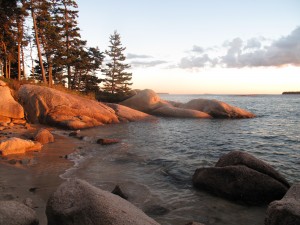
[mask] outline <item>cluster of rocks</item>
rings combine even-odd
[[[284,177],[268,164],[245,152],[237,151],[233,151],[221,157],[214,167],[202,168],[197,168],[193,176],[193,185],[197,188],[228,199],[252,205],[269,204],[264,225],[291,225],[300,224],[300,184],[296,184],[291,187]]]
[[[194,99],[187,103],[181,103],[162,100],[154,91],[147,89],[146,90],[138,91],[137,94],[126,100],[120,103],[121,104],[140,111],[154,115],[161,116],[169,117],[192,118],[251,118],[255,117],[255,115],[243,109],[235,107],[223,102],[215,100],[201,99]]]

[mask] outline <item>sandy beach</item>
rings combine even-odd
[[[64,180],[59,176],[74,164],[64,156],[73,152],[75,148],[80,146],[79,140],[68,136],[70,131],[56,130],[50,130],[54,134],[55,142],[44,145],[40,152],[32,152],[21,155],[12,155],[7,157],[3,157],[0,161],[0,188],[1,192],[0,196],[0,200],[16,200],[20,202],[29,202],[36,211],[41,225],[47,224],[47,220],[45,214],[46,204],[49,197]],[[42,126],[34,126],[29,131],[21,128],[13,128],[6,130],[0,131],[0,137],[3,138],[4,136],[15,137],[25,137],[29,135]]]

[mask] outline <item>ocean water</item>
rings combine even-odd
[[[234,150],[246,151],[274,166],[292,184],[300,181],[300,95],[259,95],[255,96],[171,95],[161,95],[162,99],[183,102],[198,98],[206,98],[224,101],[232,105],[246,109],[256,114],[257,118],[251,119],[232,120],[224,119],[194,119],[160,118],[155,122],[139,122],[110,125],[81,131],[81,135],[85,136],[83,146],[70,156],[76,162],[75,166],[61,176],[65,178],[77,177],[85,180],[103,189],[111,191],[117,183],[129,197],[129,201],[146,212],[150,216],[163,225],[183,225],[191,221],[201,222],[207,225],[263,225],[267,205],[256,207],[242,205],[213,196],[205,192],[194,189],[191,182],[194,171],[200,167],[214,166],[220,156]],[[121,140],[119,144],[108,146],[102,146],[93,144],[97,138],[116,138]]]

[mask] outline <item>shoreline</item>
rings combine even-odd
[[[49,128],[54,136],[55,141],[52,143],[45,144],[40,152],[31,152],[20,155],[12,155],[0,158],[0,188],[1,192],[0,196],[0,200],[14,200],[31,204],[36,213],[40,223],[40,225],[47,225],[47,220],[45,212],[47,202],[50,196],[64,180],[61,175],[74,166],[74,162],[64,157],[74,152],[80,145],[80,141],[72,137],[67,136],[70,131],[37,125],[31,125],[35,128],[33,129],[25,131],[21,129],[16,129],[14,128],[6,130],[0,132],[3,137],[3,133],[7,133],[11,136],[24,138],[40,128]]]

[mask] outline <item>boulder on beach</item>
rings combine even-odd
[[[46,213],[48,220],[48,225],[67,225],[71,224],[74,225],[89,225],[93,224],[102,225],[157,225],[159,224],[149,217],[133,205],[120,197],[106,191],[104,191],[93,186],[84,181],[77,179],[71,179],[60,185],[47,202]]]
[[[1,98],[0,105],[0,116],[2,116],[10,118],[14,118],[19,119],[24,118],[24,111],[22,106],[13,98],[11,94],[11,90],[6,86],[0,86],[0,94]]]
[[[156,120],[156,118],[150,115],[145,113],[119,104],[107,103],[107,105],[113,109],[118,117],[120,121],[124,121],[125,122],[130,121],[128,122],[139,121],[152,121]]]
[[[203,99],[195,99],[188,102],[189,103],[182,104],[179,106],[180,108],[191,109],[201,111],[206,113],[210,115],[214,118],[252,118],[256,116],[252,113],[240,108],[232,106],[226,103],[219,101],[215,100]]]
[[[43,129],[43,128],[39,130],[38,131],[34,137],[34,140],[42,144],[46,144],[52,142],[54,142],[54,137],[51,132],[47,129]]]
[[[119,121],[113,110],[107,106],[99,102],[70,94],[46,87],[44,87],[33,85],[22,85],[19,91],[19,95],[20,101],[25,109],[28,121],[32,123],[39,123],[63,127],[69,129],[79,129],[97,126],[104,124],[115,123]]]
[[[131,97],[120,103],[120,104],[146,113],[150,113],[151,115],[151,111],[163,106],[167,106],[165,105],[171,106],[171,104],[166,101],[160,99],[160,98],[154,91],[149,89],[145,89],[145,90],[138,91],[137,94]]]
[[[200,168],[196,170],[193,176],[193,183],[195,187],[219,196],[253,205],[257,205],[271,202],[272,201],[280,199],[284,196],[288,189],[288,184],[286,180],[268,164],[246,153],[236,152],[232,152],[220,158],[215,167],[204,168]]]
[[[3,225],[38,225],[39,223],[37,216],[34,210],[23,204],[16,201],[0,201],[0,224]]]
[[[165,117],[169,117],[188,118],[213,118],[208,114],[200,111],[188,109],[178,108],[171,106],[162,106],[152,111],[152,114],[155,115]]]
[[[281,200],[277,201],[271,202],[268,207],[265,220],[265,225],[293,225],[300,224],[300,183],[297,183],[292,186]]]
[[[42,146],[39,142],[34,142],[30,140],[26,140],[14,137],[12,138],[10,138],[1,142],[0,143],[0,154],[3,156],[14,154],[23,154],[29,151],[37,151],[41,150]]]

